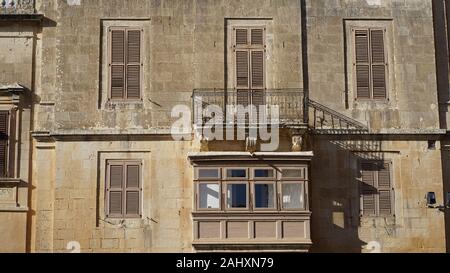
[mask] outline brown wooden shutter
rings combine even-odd
[[[140,177],[140,165],[134,163],[126,166],[127,177],[126,200],[126,215],[132,217],[136,217],[140,216],[140,206],[141,206],[140,202],[141,198]]]
[[[369,48],[369,36],[367,30],[355,30],[355,53],[356,61],[355,66],[356,70],[357,98],[370,98],[370,71]]]
[[[111,99],[123,99],[125,96],[125,30],[111,30],[111,61],[110,65],[111,73]]]
[[[263,50],[259,50],[255,51],[255,50],[251,52],[251,67],[252,65],[251,74],[251,84],[252,89],[255,89],[264,88],[264,52]]]
[[[236,29],[236,36],[235,34],[236,40],[236,45],[247,45],[248,43],[248,30],[246,29]]]
[[[141,93],[141,34],[141,30],[127,30],[127,65],[126,70],[127,80],[126,78],[127,86],[127,99],[140,99]]]
[[[391,215],[393,211],[392,210],[392,185],[390,176],[391,174],[390,167],[390,163],[385,163],[380,166],[378,173],[378,182],[379,204],[379,215]]]
[[[8,146],[9,146],[7,150],[8,155],[7,156],[8,167],[7,176],[11,178],[16,176],[16,172],[15,168],[16,166],[15,162],[16,160],[16,145],[18,141],[17,140],[17,131],[16,133],[17,127],[16,128],[17,118],[17,114],[18,110],[17,108],[13,108],[9,113],[9,123],[8,134],[9,132],[8,139]]]
[[[7,177],[8,173],[7,174],[8,146],[8,142],[9,134],[8,130],[9,116],[9,112],[7,111],[0,111],[0,177]]]
[[[385,51],[384,34],[384,30],[371,30],[371,36],[372,72],[373,99],[384,99],[387,97],[386,90],[386,64]]]
[[[248,51],[236,51],[236,64],[237,84],[237,88],[244,88],[248,89],[249,87],[249,55]]]
[[[262,29],[252,29],[251,32],[251,44],[254,45],[264,45],[264,30]]]
[[[124,182],[123,184],[124,172],[124,166],[119,164],[109,165],[109,172],[108,203],[109,210],[108,212],[108,216],[113,217],[118,217],[123,215],[123,190]]]
[[[377,192],[375,182],[376,165],[369,163],[364,163],[361,165],[362,183],[362,211],[363,215],[376,215],[376,194]]]

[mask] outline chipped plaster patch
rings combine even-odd
[[[67,0],[67,4],[70,6],[77,6],[81,5],[81,0]]]

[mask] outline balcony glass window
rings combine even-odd
[[[273,178],[274,176],[274,170],[272,169],[258,169],[254,170],[254,177],[257,178]]]
[[[255,208],[258,209],[271,209],[275,208],[275,185],[273,184],[255,184]]]
[[[247,178],[247,170],[245,169],[228,169],[227,172],[227,177],[230,178],[234,179],[239,178]]]
[[[199,178],[202,179],[208,179],[215,178],[213,179],[219,178],[219,169],[199,169],[198,174]]]
[[[232,209],[242,209],[247,208],[247,184],[228,184],[227,187],[227,208]]]
[[[199,208],[202,209],[220,209],[220,185],[216,183],[203,183],[199,185]]]
[[[290,210],[299,209],[303,209],[304,207],[304,196],[303,185],[299,183],[283,183],[282,186],[282,200],[283,208],[286,209]]]

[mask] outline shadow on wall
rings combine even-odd
[[[384,156],[381,152],[381,142],[376,140],[330,140],[318,137],[313,143],[316,154],[312,164],[311,200],[313,213],[311,226],[313,243],[311,253],[318,252],[361,253],[368,243],[361,240],[359,234],[361,208],[360,199],[360,188],[363,186],[358,168],[359,164],[362,160],[369,160],[376,163],[384,163]],[[372,191],[377,189],[371,188]]]

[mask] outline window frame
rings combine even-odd
[[[223,190],[224,210],[222,211],[246,211],[244,212],[250,211],[251,207],[250,192],[250,183],[247,181],[224,181],[223,184]],[[244,208],[228,208],[228,186],[230,186],[231,185],[245,185],[246,187],[246,207]]]
[[[219,180],[219,182],[222,178],[222,173],[221,168],[217,167],[199,167],[195,169],[195,179],[199,181],[210,181]],[[203,170],[217,170],[218,174],[218,176],[216,177],[200,177],[200,171]]]
[[[145,52],[144,47],[145,43],[144,34],[145,36],[145,31],[143,27],[135,26],[108,26],[107,29],[107,44],[108,53],[107,51],[108,73],[108,84],[107,101],[111,103],[142,103],[144,99],[143,100],[144,73],[144,58],[143,53]],[[139,99],[134,98],[128,99],[127,73],[127,66],[130,64],[127,64],[127,51],[128,47],[127,43],[128,39],[128,31],[140,31],[140,66],[139,91],[140,89]],[[121,98],[113,98],[112,94],[112,42],[112,31],[125,31],[124,46],[124,96]]]
[[[380,214],[380,198],[379,191],[380,193],[379,184],[379,171],[376,171],[375,181],[376,185],[376,189],[377,193],[373,195],[375,195],[375,214],[364,214],[363,188],[362,171],[362,164],[379,164],[380,162],[376,160],[360,160],[358,163],[358,180],[361,182],[359,186],[360,214],[360,218],[377,218],[396,217],[395,208],[396,210],[395,203],[395,187],[393,171],[393,162],[390,160],[385,160],[380,164],[389,164],[390,168],[389,173],[390,182],[391,190],[390,188],[391,200],[391,214]]]
[[[306,192],[307,188],[305,184],[305,181],[284,180],[279,183],[279,189],[280,209],[283,211],[306,211],[308,208],[307,200],[307,196]],[[301,208],[285,208],[284,204],[283,195],[284,191],[283,190],[283,185],[300,185],[301,191],[302,189],[302,195],[301,193],[300,198],[303,194],[303,205]],[[302,203],[299,199],[300,204]]]
[[[385,102],[390,101],[390,89],[389,85],[390,81],[390,73],[389,69],[391,65],[390,64],[389,50],[388,43],[388,28],[384,26],[355,26],[351,28],[352,42],[351,44],[352,48],[352,73],[353,77],[354,97],[355,101],[363,102],[374,101]],[[375,30],[379,30],[383,31],[384,53],[385,77],[385,84],[386,94],[385,98],[374,98],[373,85],[373,67],[374,65],[372,55],[372,41],[371,32]],[[368,31],[368,55],[369,61],[367,65],[369,66],[369,98],[358,97],[358,82],[356,66],[358,65],[356,55],[356,31]]]
[[[143,164],[142,160],[120,160],[112,159],[106,161],[105,194],[105,215],[107,219],[142,219],[143,213],[143,179],[142,181],[143,173]],[[122,214],[110,214],[110,203],[111,183],[111,179],[110,170],[111,166],[117,166],[122,164],[123,170],[123,176],[122,187],[120,191],[122,195]],[[127,204],[127,192],[136,192],[137,190],[139,193],[139,215],[127,214],[126,206]],[[132,187],[128,188],[127,183],[127,166],[134,166],[139,165],[139,172],[138,176],[139,182],[139,188]],[[119,188],[112,190],[115,192],[119,192]]]
[[[266,212],[279,211],[280,209],[277,193],[277,184],[278,184],[276,180],[270,181],[265,181],[261,180],[259,181],[255,181],[251,182],[252,188],[252,192],[251,194],[253,203],[252,206],[253,211],[258,212]],[[272,208],[257,208],[256,205],[256,186],[258,185],[273,185],[274,193],[273,192],[274,203],[274,207]]]
[[[223,190],[222,188],[223,186],[221,181],[211,181],[201,180],[196,183],[196,199],[195,197],[197,211],[204,212],[211,211],[215,212],[222,211],[223,209],[223,197],[222,199],[223,193],[222,195]],[[214,184],[215,184],[219,186],[219,193],[218,191],[219,197],[219,208],[201,208],[200,205],[200,185],[202,185],[203,184],[207,185]]]
[[[16,147],[19,141],[20,135],[18,131],[18,125],[19,127],[18,118],[18,107],[17,106],[5,108],[0,109],[0,113],[5,114],[6,116],[6,132],[5,139],[1,140],[5,142],[4,168],[4,174],[0,174],[0,179],[7,179],[16,178],[17,174],[16,166],[17,162],[16,162],[18,155],[18,147]]]
[[[244,180],[248,181],[250,177],[250,168],[246,167],[224,167],[223,170],[223,180],[226,181],[239,181]],[[228,175],[228,171],[232,171],[233,170],[245,170],[246,172],[246,176],[244,177],[229,177]]]

